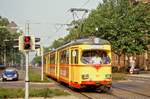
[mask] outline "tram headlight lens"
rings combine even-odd
[[[105,77],[107,79],[111,79],[112,77],[112,75],[110,74],[106,74]]]
[[[82,77],[82,79],[88,79],[89,78],[89,74],[83,74]]]

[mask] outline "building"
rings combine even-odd
[[[150,3],[150,0],[129,0],[133,3],[141,2],[146,3]]]
[[[17,27],[18,27],[16,23],[13,21],[12,21],[7,25],[7,29],[10,33],[14,33],[17,32]]]

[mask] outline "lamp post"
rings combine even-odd
[[[4,64],[6,68],[6,44],[4,47]]]
[[[7,46],[6,42],[10,41],[7,39],[5,39],[4,42],[5,46],[4,44],[4,64],[6,67],[7,63],[7,58],[6,51],[7,53],[6,49],[7,51],[6,46]]]

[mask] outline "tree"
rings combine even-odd
[[[84,22],[84,26],[83,30],[82,35],[89,36],[93,35],[101,38],[106,39],[110,41],[112,45],[112,49],[119,57],[123,54],[131,55],[136,54],[138,54],[147,50],[147,47],[146,47],[148,39],[148,37],[146,41],[145,37],[146,35],[149,36],[150,31],[149,27],[150,25],[150,20],[149,22],[150,16],[150,12],[149,14],[150,8],[150,6],[147,4],[139,3],[136,5],[131,4],[129,1],[130,0],[103,0],[103,3],[100,3],[96,10],[93,10],[89,16]],[[99,28],[98,29],[96,32],[95,28]]]
[[[117,62],[120,62],[120,58],[122,54],[126,54],[128,56],[132,56],[135,54],[139,54],[147,50],[147,46],[146,46],[150,40],[149,41],[150,33],[150,8],[149,4],[145,4],[140,2],[135,5],[135,3],[133,4],[128,0],[103,0],[103,2],[98,5],[97,9],[93,10],[87,18],[81,21],[81,20],[76,22],[76,26],[71,29],[69,35],[68,34],[65,38],[65,42],[67,40],[69,41],[76,38],[83,37],[96,36],[106,40],[111,41],[110,42],[112,46],[112,51],[118,55],[119,57],[119,61]]]
[[[18,58],[14,56],[18,55],[18,50],[13,48],[14,42],[13,43],[14,39],[17,39],[20,34],[18,33],[11,33],[7,30],[7,26],[9,23],[8,19],[6,18],[4,18],[0,17],[0,36],[1,34],[0,39],[0,63],[3,63],[4,61],[4,54],[6,54],[6,58],[8,62],[12,62],[10,61],[14,60],[16,59],[14,58]]]
[[[64,44],[64,39],[62,38],[58,38],[60,39],[55,40],[51,46],[50,48],[57,48]]]
[[[33,60],[35,64],[41,65],[41,56],[36,56]]]

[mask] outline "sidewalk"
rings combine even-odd
[[[70,95],[68,96],[57,96],[50,98],[38,97],[30,97],[30,99],[78,99],[80,98]]]
[[[70,95],[68,96],[55,96],[51,98],[39,97],[29,97],[29,99],[78,99],[80,98]],[[23,98],[13,98],[16,99],[25,99]]]
[[[150,80],[150,74],[133,74],[128,76],[136,77],[149,78]]]

